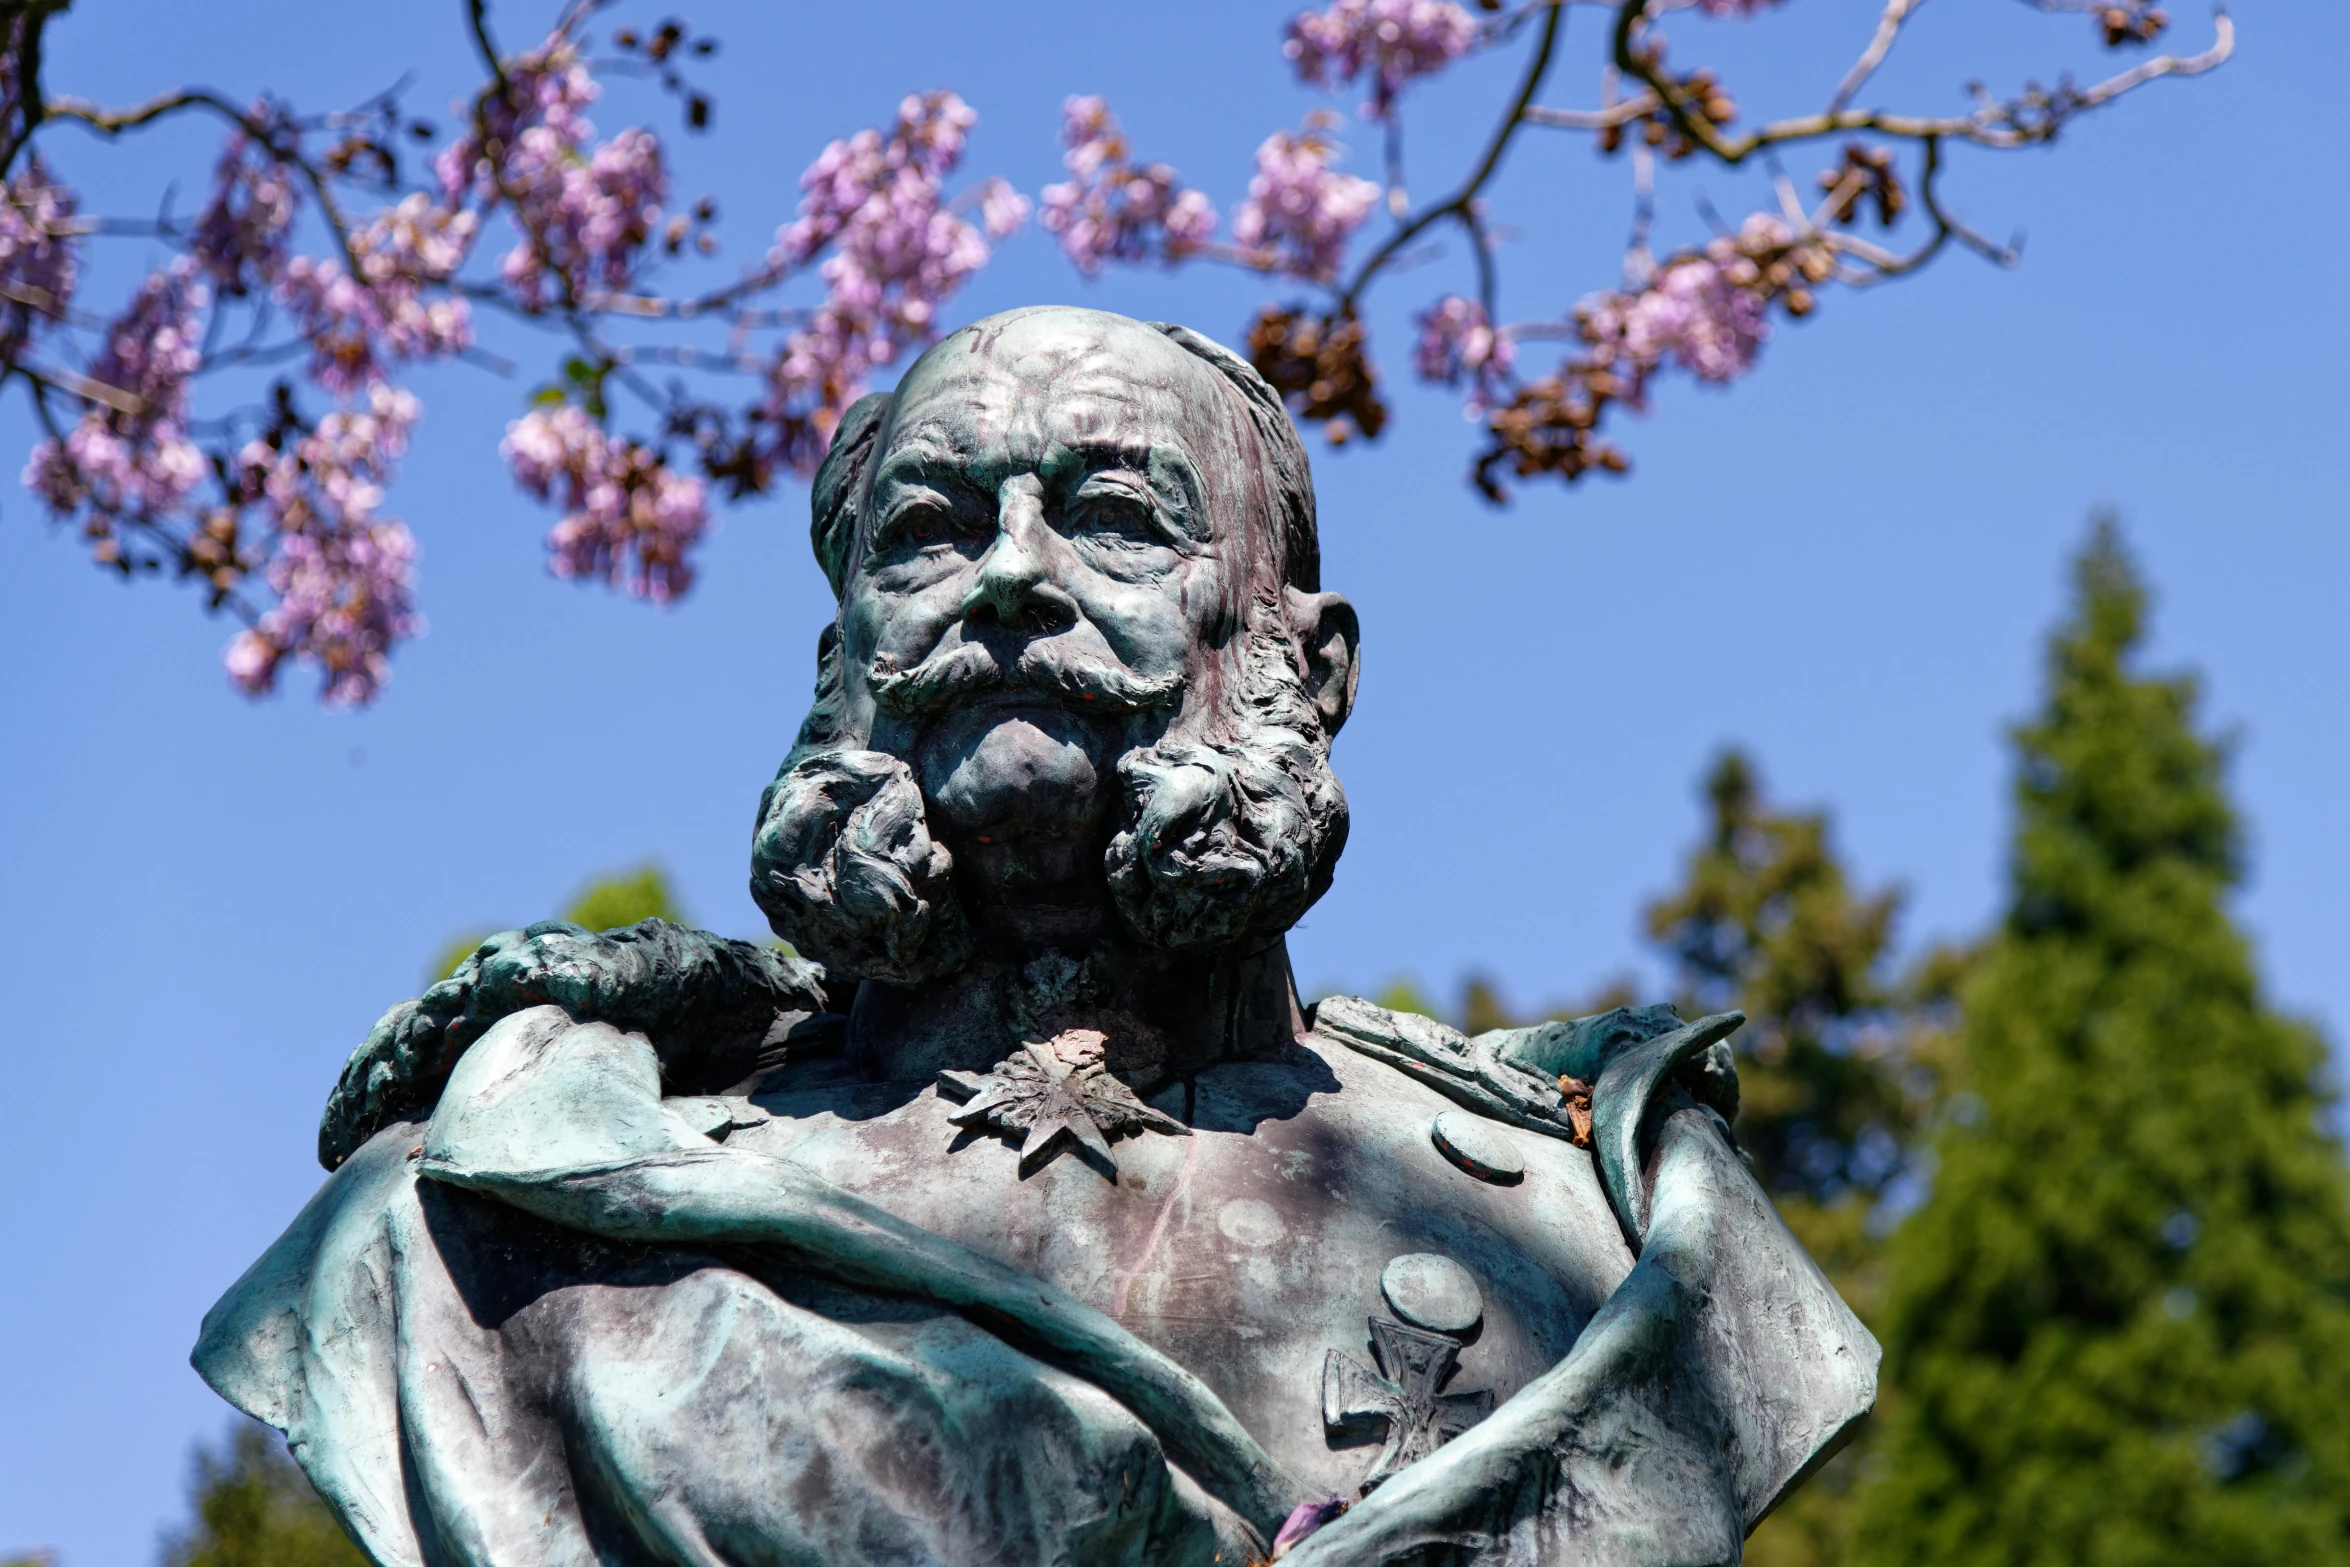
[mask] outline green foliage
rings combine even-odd
[[[166,1567],[368,1567],[368,1559],[344,1532],[332,1512],[291,1459],[276,1435],[256,1423],[242,1423],[217,1447],[200,1448],[196,1454],[193,1493],[196,1516],[192,1529],[166,1543]]]
[[[1436,1018],[1442,1015],[1440,1005],[1422,989],[1416,978],[1398,974],[1366,999],[1391,1011],[1415,1013]]]
[[[1767,1191],[1823,1206],[1874,1199],[1901,1166],[1903,1143],[1931,1097],[1932,1079],[1915,1046],[1916,1009],[1941,982],[1944,955],[1925,971],[1926,994],[1888,980],[1885,970],[1901,892],[1890,888],[1864,894],[1855,889],[1834,853],[1826,813],[1774,810],[1765,800],[1754,764],[1734,748],[1717,757],[1702,787],[1709,812],[1708,833],[1688,862],[1683,886],[1646,909],[1647,934],[1675,960],[1678,1005],[1686,1017],[1736,1006],[1751,1020],[1732,1042],[1739,1055],[1741,1108],[1735,1132]]]
[[[1889,948],[1902,897],[1898,889],[1857,890],[1836,855],[1826,813],[1782,810],[1769,804],[1751,759],[1731,749],[1717,758],[1703,782],[1707,829],[1687,861],[1681,886],[1645,910],[1646,933],[1674,960],[1677,1006],[1686,1017],[1736,1007],[1751,1020],[1732,1040],[1740,1077],[1739,1142],[1792,1228],[1865,1320],[1882,1303],[1882,1240],[1872,1220],[1887,1187],[1906,1167],[1909,1142],[1932,1102],[1949,977],[1961,958],[1936,952],[1906,981],[1889,976]],[[1849,1553],[1866,1437],[1822,1469],[1748,1541],[1747,1561],[1759,1567],[1841,1562]]]
[[[1884,1334],[1896,1396],[1881,1445],[1891,1462],[1865,1502],[1861,1558],[1904,1567],[2135,1567],[2139,1564],[2307,1564],[2350,1560],[2350,1211],[2339,1150],[2323,1130],[2322,1041],[2263,1005],[2247,945],[2224,906],[2239,875],[2239,836],[2224,786],[2224,750],[2197,732],[2195,682],[2137,673],[2147,594],[2112,524],[2101,523],[2077,563],[2074,610],[2050,641],[2044,710],[2014,735],[2019,757],[2009,913],[1962,988],[1961,1087],[1935,1139],[1940,1158],[1931,1199],[1894,1234]]]
[[[583,888],[559,917],[596,932],[633,925],[651,917],[675,923],[688,923],[665,872],[658,864],[648,864],[632,874],[612,874],[593,880]]]
[[[597,932],[632,925],[651,917],[682,924],[688,922],[664,869],[653,862],[631,873],[612,873],[590,880],[557,917]],[[428,970],[428,985],[450,975],[496,929],[482,928],[451,939]]]

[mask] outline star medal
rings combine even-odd
[[[1149,1130],[1188,1137],[1191,1128],[1146,1104],[1105,1067],[1105,1036],[1095,1030],[1071,1029],[1044,1043],[1027,1042],[989,1073],[942,1070],[938,1077],[942,1092],[965,1103],[949,1120],[958,1127],[991,1132],[1019,1143],[1019,1174],[1024,1177],[1046,1164],[1065,1145],[1075,1145],[1114,1178],[1116,1166],[1109,1139]]]

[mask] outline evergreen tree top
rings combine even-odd
[[[2145,676],[2135,668],[2146,627],[2149,594],[2112,518],[2100,518],[2074,567],[2075,601],[2071,618],[2050,637],[2045,709],[2012,733],[2019,754],[2013,916],[2016,931],[2100,929],[2103,899],[2169,888],[2183,898],[2205,900],[2240,877],[2239,833],[2224,791],[2226,747],[2195,732],[2200,683],[2191,675]]]
[[[1894,1234],[1885,1337],[1892,1390],[1886,1473],[1858,1532],[1870,1559],[1907,1566],[2350,1562],[2350,1211],[2341,1152],[2324,1129],[2323,1047],[2314,1031],[2263,1004],[2249,948],[2224,901],[2241,872],[2236,821],[2225,791],[2226,746],[2198,731],[2196,681],[2139,670],[2148,594],[2116,528],[2101,521],[2076,562],[2072,611],[2050,638],[2041,711],[2018,728],[2011,909],[1963,987],[1956,1071],[1964,1087],[1940,1132],[1931,1200]]]

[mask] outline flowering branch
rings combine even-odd
[[[954,184],[977,115],[951,91],[907,95],[884,122],[827,144],[801,176],[799,208],[731,279],[692,272],[719,249],[716,203],[677,197],[663,137],[644,125],[599,132],[600,74],[644,78],[681,103],[687,132],[708,130],[714,108],[686,73],[717,46],[679,22],[613,30],[597,57],[587,28],[611,0],[571,0],[543,40],[516,54],[498,47],[486,0],[463,0],[481,72],[448,139],[384,94],[346,113],[304,116],[271,97],[245,105],[191,86],[118,110],[41,89],[42,37],[64,0],[0,6],[0,387],[22,385],[42,429],[25,482],[108,570],[197,581],[207,606],[242,622],[224,657],[232,681],[255,695],[307,664],[331,704],[372,702],[401,642],[419,633],[413,536],[382,508],[423,410],[400,380],[416,364],[451,358],[512,372],[476,341],[477,316],[555,335],[559,364],[508,428],[500,449],[519,488],[557,511],[547,542],[551,571],[665,604],[689,591],[714,508],[815,469],[852,401],[936,335],[962,285],[1031,214],[1031,201],[998,178]],[[1627,469],[1602,427],[1620,407],[1645,412],[1660,376],[1724,385],[1752,370],[1778,316],[1805,317],[1828,286],[1869,287],[1916,274],[1952,243],[2005,266],[2018,256],[1955,217],[1941,190],[1951,148],[2005,150],[2052,143],[2072,120],[2158,79],[2207,73],[2233,53],[2235,29],[2223,11],[2202,53],[2155,55],[2083,88],[2066,79],[1940,116],[1855,106],[1924,0],[1885,0],[1866,43],[1817,111],[1735,132],[1736,104],[1716,72],[1667,68],[1665,28],[1676,16],[1757,17],[1777,0],[1474,0],[1329,0],[1292,18],[1281,47],[1302,85],[1361,92],[1385,158],[1379,182],[1345,171],[1339,116],[1320,108],[1259,143],[1244,194],[1224,212],[1167,164],[1144,159],[1101,97],[1072,96],[1062,108],[1063,180],[1041,190],[1033,211],[1078,271],[1214,262],[1282,281],[1304,297],[1262,306],[1245,330],[1248,354],[1297,415],[1335,440],[1378,438],[1389,419],[1363,313],[1374,287],[1459,237],[1469,276],[1416,312],[1412,372],[1460,393],[1484,434],[1469,479],[1497,503],[1515,481]],[[1506,322],[1498,179],[1527,128],[1587,135],[1602,156],[1630,152],[1633,220],[1620,284]],[[72,124],[102,139],[202,119],[227,133],[196,219],[93,219],[47,161],[50,125]],[[1497,122],[1448,194],[1415,207],[1408,198],[1404,120],[1422,86],[1467,54],[1523,51]],[[1690,160],[1769,169],[1775,201],[1693,244],[1651,254],[1658,168]],[[162,241],[172,253],[112,314],[82,309],[75,293],[85,246],[117,234]],[[1596,108],[1542,102],[1562,54],[1569,5],[1605,7]],[[2042,12],[2086,17],[2105,48],[2149,46],[2169,24],[2152,0],[2023,0]],[[1823,141],[1835,158],[1804,197],[1777,160]],[[403,174],[408,143],[439,143],[416,178]],[[1555,366],[1527,366],[1538,344],[1560,345]]]
[[[466,0],[467,24],[485,73],[455,138],[434,154],[422,181],[403,181],[398,141],[435,135],[387,95],[356,112],[303,118],[269,99],[245,106],[192,86],[119,110],[34,88],[44,10],[12,8],[0,51],[0,105],[17,104],[15,153],[46,123],[74,123],[105,138],[199,114],[230,132],[197,221],[143,226],[180,252],[111,321],[77,314],[72,303],[80,248],[92,235],[129,229],[89,224],[37,154],[7,181],[0,207],[0,380],[26,385],[44,430],[25,479],[56,520],[75,523],[99,563],[126,575],[166,572],[205,583],[207,606],[244,621],[225,656],[232,681],[260,695],[293,663],[315,666],[330,704],[363,705],[379,693],[396,645],[423,629],[414,601],[415,539],[380,509],[422,409],[397,380],[406,365],[446,357],[503,365],[474,343],[476,309],[563,333],[574,350],[501,447],[519,485],[561,511],[548,540],[551,569],[665,603],[689,589],[715,481],[737,498],[816,464],[840,416],[872,375],[936,334],[941,306],[1027,213],[1027,201],[998,180],[946,193],[975,115],[950,92],[907,98],[892,126],[832,143],[804,178],[801,217],[780,227],[773,250],[733,282],[672,297],[651,286],[657,266],[715,252],[714,203],[673,204],[662,140],[644,127],[600,136],[586,112],[601,96],[584,29],[604,0],[574,0],[540,45],[514,56],[496,47],[485,0]],[[679,65],[715,47],[673,21],[648,34],[616,30],[617,68],[653,77],[684,101],[688,129],[707,128],[712,105],[684,82]],[[201,378],[282,363],[298,368],[268,385],[262,404],[196,417]],[[760,390],[735,406],[645,379],[645,368],[758,376]],[[722,329],[726,343],[634,341],[624,329],[649,324]],[[779,308],[767,296],[807,273],[823,282],[818,304]],[[642,436],[614,431],[623,398],[652,421]],[[325,256],[299,253],[306,215],[332,240]],[[497,222],[513,230],[513,245],[493,258],[479,244]]]
[[[1343,276],[1339,256],[1360,217],[1335,230],[1308,265],[1246,248],[1229,258],[1202,244],[1160,258],[1235,259],[1327,290],[1324,305],[1265,305],[1248,331],[1251,356],[1303,420],[1322,423],[1334,441],[1379,435],[1387,418],[1360,308],[1381,276],[1423,256],[1430,233],[1450,228],[1462,235],[1473,272],[1473,296],[1445,295],[1420,312],[1412,365],[1422,380],[1462,388],[1487,437],[1470,479],[1490,501],[1507,499],[1506,479],[1626,471],[1628,460],[1599,430],[1616,406],[1645,410],[1655,377],[1671,368],[1720,385],[1747,374],[1769,336],[1772,312],[1806,316],[1826,283],[1869,286],[1916,273],[1953,242],[2003,266],[2019,257],[1953,216],[1940,191],[1951,144],[2005,150],[2051,143],[2071,120],[2164,76],[2193,77],[2222,64],[2234,50],[2233,23],[2219,11],[2212,46],[2195,55],[2159,55],[2084,88],[2065,81],[1999,101],[1977,87],[1971,113],[1933,116],[1852,107],[1924,0],[1887,0],[1867,43],[1818,112],[1732,133],[1737,107],[1716,72],[1669,70],[1661,22],[1691,9],[1716,18],[1759,15],[1774,0],[1581,0],[1611,11],[1599,108],[1569,109],[1538,102],[1557,56],[1569,0],[1537,0],[1482,26],[1461,6],[1426,0],[1339,0],[1292,21],[1285,50],[1303,81],[1322,87],[1368,82],[1365,116],[1383,123],[1390,151],[1390,196],[1403,191],[1399,129],[1406,90],[1470,49],[1506,46],[1530,30],[1533,38],[1501,118],[1464,178],[1446,197],[1409,211]],[[1602,155],[1633,147],[1635,224],[1622,288],[1589,295],[1562,318],[1500,321],[1500,268],[1487,192],[1527,126],[1591,135]],[[1778,207],[1657,261],[1648,253],[1654,159],[1706,158],[1729,168],[1770,160]],[[2109,49],[2150,43],[2168,23],[2150,0],[2025,0],[2041,11],[2088,15]],[[1773,160],[1781,149],[1843,137],[1838,163],[1819,175],[1820,198],[1806,211]],[[1547,340],[1573,345],[1555,372],[1521,377],[1516,344]],[[1913,211],[1925,231],[1902,250],[1863,236],[1865,220],[1892,231]],[[1915,148],[1915,173],[1904,179],[1889,142]],[[1262,151],[1254,194],[1272,171]]]

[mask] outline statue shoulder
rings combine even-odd
[[[579,1021],[599,1020],[648,1037],[660,1055],[665,1079],[687,1093],[709,1093],[739,1082],[796,1026],[829,1010],[835,990],[822,969],[790,952],[651,919],[600,933],[558,920],[492,936],[425,994],[388,1011],[349,1059],[321,1117],[319,1160],[331,1172],[387,1123],[428,1115],[464,1049],[500,1019],[530,1007],[553,1002]]]
[[[1388,1009],[1358,997],[1332,996],[1308,1009],[1316,1035],[1389,1065],[1476,1113],[1531,1131],[1590,1146],[1592,1089],[1608,1066],[1633,1048],[1683,1029],[1684,1023],[1670,1005],[1616,1009],[1585,1017],[1469,1035],[1425,1015]],[[1724,1051],[1717,1065],[1727,1080],[1707,1097],[1734,1116],[1737,1086]]]

